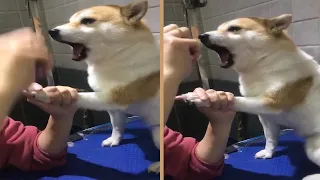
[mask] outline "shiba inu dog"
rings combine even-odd
[[[234,68],[239,75],[240,91],[243,97],[235,97],[235,107],[237,111],[250,113],[258,115],[263,127],[266,140],[265,148],[255,154],[255,158],[272,158],[276,148],[281,125],[292,128],[296,131],[296,133],[306,139],[305,148],[308,158],[320,167],[320,115],[319,111],[320,93],[320,71],[318,63],[309,55],[297,47],[287,34],[286,30],[291,23],[293,17],[289,14],[284,14],[270,19],[254,17],[235,19],[224,23],[219,26],[217,30],[204,33],[198,36],[203,45],[210,49],[215,51],[220,57],[221,61],[220,66],[223,68]],[[193,93],[188,93],[184,95],[184,99],[194,102],[200,106],[204,105]]]
[[[70,19],[68,23],[61,25],[49,30],[50,36],[56,41],[70,45],[73,49],[73,55],[72,59],[75,61],[86,61],[88,66],[87,70],[88,74],[88,82],[94,92],[79,93],[79,98],[76,105],[80,108],[109,112],[113,128],[111,136],[102,142],[102,146],[115,146],[119,145],[123,135],[127,118],[126,113],[136,115],[142,117],[146,124],[150,127],[155,145],[159,149],[159,116],[160,111],[159,107],[160,69],[160,54],[158,44],[150,30],[145,24],[143,19],[148,9],[148,1],[137,1],[124,6],[112,5],[91,7],[75,13]],[[150,171],[158,171],[159,163],[156,163]],[[39,96],[39,100],[44,99]]]

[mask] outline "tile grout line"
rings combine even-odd
[[[208,20],[219,17],[233,13],[236,13],[240,11],[255,7],[260,5],[269,4],[270,4],[271,1],[269,1],[260,3],[247,7],[243,8],[241,8],[238,9],[238,7],[236,10],[222,14],[221,14],[207,18],[203,18],[202,16],[203,20]]]

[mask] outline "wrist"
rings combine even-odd
[[[180,84],[180,83],[183,79],[173,68],[171,71],[171,68],[164,68],[165,70],[163,72],[163,77],[168,80],[176,82],[176,84]]]
[[[218,117],[214,116],[210,115],[212,116],[207,116],[209,120],[210,125],[214,127],[218,126],[219,127],[230,127],[232,125],[233,119],[234,118],[226,117]]]
[[[51,114],[50,117],[52,119],[62,121],[69,120],[71,119],[72,121],[75,113],[70,113],[70,112],[68,113],[55,114]]]
[[[73,116],[67,115],[51,115],[49,118],[47,125],[44,131],[45,131],[56,134],[58,135],[56,136],[61,136],[58,134],[60,134],[66,131],[66,132],[70,131],[70,129],[73,123]],[[55,137],[57,138],[59,137]]]

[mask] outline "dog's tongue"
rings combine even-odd
[[[73,57],[71,58],[76,59],[78,59],[81,55],[82,51],[84,50],[84,46],[80,44],[74,44],[72,45],[73,49]]]
[[[228,53],[224,53],[220,55],[221,61],[224,65],[225,64],[228,62],[229,57],[230,57]]]

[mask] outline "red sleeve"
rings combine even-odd
[[[188,137],[184,138],[180,133],[173,131],[165,126],[164,135],[164,147],[165,157],[164,162],[165,174],[170,176],[178,180],[192,180],[196,179],[201,180],[208,180],[220,175],[222,171],[224,163],[224,159],[214,164],[207,164],[201,161],[196,155],[195,150],[198,144],[198,142],[193,138]]]
[[[59,154],[54,156],[47,154],[40,149],[37,144],[37,139],[41,132],[36,127],[32,126],[24,126],[21,122],[15,121],[11,118],[7,118],[5,127],[1,133],[1,148],[5,149],[6,153],[2,154],[0,152],[0,165],[3,166],[10,166],[10,165],[25,171],[40,170],[46,170],[58,166],[65,164],[66,160],[66,150]]]

